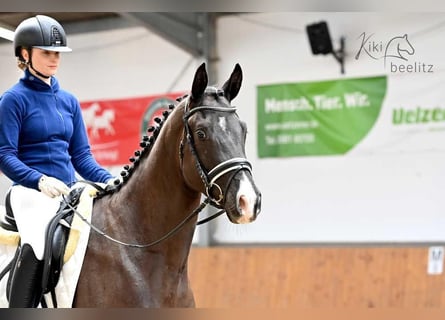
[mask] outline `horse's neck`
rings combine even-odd
[[[181,171],[178,151],[183,129],[180,118],[172,121],[166,122],[146,159],[142,159],[130,178],[122,187],[120,191],[111,197],[109,210],[114,211],[109,219],[118,219],[126,232],[150,235],[158,238],[170,230],[179,223],[199,205],[200,194],[187,188]],[[184,227],[190,231],[195,229],[192,221]],[[169,117],[181,117],[173,114]]]

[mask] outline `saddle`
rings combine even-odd
[[[50,291],[54,302],[55,298],[54,290],[59,280],[64,261],[65,250],[70,231],[70,227],[73,219],[74,213],[72,207],[76,209],[79,203],[80,197],[85,187],[81,187],[72,190],[69,195],[65,197],[66,201],[62,202],[60,207],[55,215],[48,225],[46,232],[45,243],[45,247],[43,261],[42,286],[44,295]],[[14,232],[18,232],[10,200],[9,192],[6,197],[5,206],[5,212],[4,217],[0,217],[0,226],[6,230]],[[42,299],[43,307],[45,305]],[[15,262],[10,265],[15,264]]]
[[[64,261],[63,259],[67,241],[69,236],[70,228],[73,218],[74,212],[72,208],[76,209],[79,203],[80,196],[84,188],[79,188],[72,190],[66,198],[66,202],[63,201],[57,213],[48,225],[46,233],[42,282],[43,294],[51,292],[57,285],[63,265]]]

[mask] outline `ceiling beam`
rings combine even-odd
[[[77,34],[102,31],[134,27],[139,25],[135,22],[120,16],[115,17],[111,17],[96,19],[92,19],[87,21],[65,22],[63,24],[64,29],[67,35],[73,34]]]
[[[194,56],[202,56],[204,52],[203,44],[204,30],[204,17],[205,13],[175,13],[171,12],[161,13],[139,12],[135,12],[133,13],[121,13],[121,15],[132,21],[136,22],[165,39],[178,46],[182,49]]]
[[[68,37],[74,34],[79,34],[93,32],[105,31],[117,29],[128,28],[134,27],[140,25],[136,22],[120,16],[115,17],[109,17],[97,19],[85,20],[69,22],[63,22],[63,27]],[[0,27],[5,27],[13,31],[16,29],[0,22]],[[8,42],[4,39],[0,38],[0,44]]]
[[[208,71],[210,84],[215,84],[217,79],[217,71],[216,64],[218,57],[216,46],[216,23],[217,13],[176,13],[170,12],[160,13],[138,12],[132,13],[119,13],[124,17],[143,26],[195,57],[203,59],[206,62]]]

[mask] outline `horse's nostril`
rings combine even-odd
[[[240,214],[242,214],[248,210],[248,201],[246,196],[242,195],[243,196],[240,196],[238,203],[238,210]]]

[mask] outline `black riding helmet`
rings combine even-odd
[[[61,52],[69,52],[73,50],[67,46],[67,41],[65,32],[62,26],[54,19],[50,17],[42,15],[35,15],[37,16],[26,19],[19,24],[15,31],[14,38],[14,44],[15,56],[21,58],[20,49],[23,47],[27,48],[36,47],[45,50]]]
[[[14,36],[14,46],[15,56],[24,61],[21,52],[21,48],[39,48],[44,50],[60,52],[69,52],[73,50],[67,46],[67,41],[65,31],[58,21],[50,17],[43,15],[38,15],[24,20],[16,28]],[[32,67],[32,61],[29,61],[30,66]],[[41,76],[48,77],[41,74]]]

